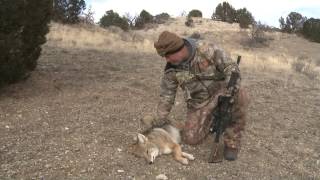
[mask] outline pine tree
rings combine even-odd
[[[79,15],[81,15],[86,8],[86,5],[84,0],[54,0],[53,15],[53,20],[59,22],[71,24],[79,23],[80,21]]]
[[[149,23],[153,23],[153,19],[154,19],[152,15],[148,12],[146,10],[142,10],[140,14],[136,19],[135,23],[135,27],[138,29],[140,29],[144,28],[145,24]]]
[[[302,16],[302,15],[296,12],[291,12],[286,18],[286,22],[282,16],[279,20],[280,26],[280,27],[283,32],[294,33],[300,32],[302,30],[304,22],[308,19],[307,18]]]
[[[303,25],[303,29],[302,32],[305,37],[313,41],[320,43],[320,19],[309,18]]]
[[[243,9],[238,9],[236,12],[236,18],[235,22],[239,23],[239,26],[242,28],[249,28],[249,25],[252,25],[255,21],[252,15],[246,8],[241,8]]]
[[[120,17],[118,13],[117,13],[112,10],[108,10],[102,18],[101,18],[99,23],[101,27],[117,26],[126,31],[129,30],[129,25],[127,19],[125,18]]]
[[[217,6],[213,15],[212,14],[213,19],[220,19],[224,22],[227,22],[232,23],[236,21],[236,11],[228,2],[224,2],[221,4],[220,2]]]

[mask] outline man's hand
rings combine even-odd
[[[145,115],[141,120],[144,125],[148,128],[162,127],[163,126],[171,123],[171,121],[167,118],[157,118],[152,115]]]
[[[155,116],[149,115],[145,115],[141,120],[142,124],[146,126],[147,128],[151,128],[152,126],[152,124],[155,118],[153,117]]]

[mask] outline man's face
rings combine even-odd
[[[186,47],[183,48],[179,51],[172,54],[165,55],[165,57],[166,61],[172,64],[177,65],[186,58],[187,54],[186,53]]]

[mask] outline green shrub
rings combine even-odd
[[[238,22],[241,29],[242,28],[249,28],[249,25],[252,25],[255,21],[252,15],[246,8],[241,8],[243,9],[238,9],[236,12],[236,22]]]
[[[309,18],[303,25],[303,29],[302,32],[305,37],[313,41],[318,42],[320,43],[320,19]]]
[[[112,10],[108,10],[105,15],[101,18],[99,23],[101,27],[106,28],[104,27],[115,26],[119,27],[125,31],[129,30],[129,24],[126,18],[120,17],[118,13],[117,13]]]
[[[150,13],[145,10],[142,10],[139,16],[136,18],[135,23],[135,28],[140,29],[144,28],[145,26],[145,24],[149,23],[153,23],[154,21],[153,22],[153,17]]]
[[[193,10],[192,10],[189,12],[188,17],[202,17],[202,12],[199,10],[195,9]]]
[[[10,0],[1,0],[0,3],[0,72],[0,87],[6,84],[15,82],[21,79],[28,77],[29,73],[36,68],[38,58],[41,52],[41,45],[46,42],[45,36],[49,30],[48,25],[51,17],[52,9],[52,0]]]
[[[194,23],[192,18],[190,17],[188,17],[185,23],[186,26],[189,27],[194,27]]]
[[[156,15],[154,19],[155,23],[160,24],[162,24],[169,20],[170,16],[168,13],[162,13],[157,15]]]

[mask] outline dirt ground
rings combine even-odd
[[[243,83],[248,89],[251,99],[246,129],[243,135],[242,148],[238,160],[233,162],[224,161],[218,164],[208,164],[207,160],[210,150],[212,139],[208,138],[203,144],[196,146],[183,145],[184,150],[194,155],[197,159],[185,167],[168,156],[161,156],[152,166],[128,153],[127,148],[133,141],[134,134],[143,129],[140,119],[145,113],[155,113],[158,97],[160,80],[164,63],[156,54],[138,53],[118,53],[105,51],[68,49],[45,45],[38,66],[29,79],[0,90],[0,179],[148,179],[154,179],[162,173],[169,179],[178,179],[185,180],[204,179],[320,179],[320,83],[302,74],[264,71],[251,72],[249,68],[243,69]],[[178,121],[183,121],[185,108],[180,92],[171,116]]]

